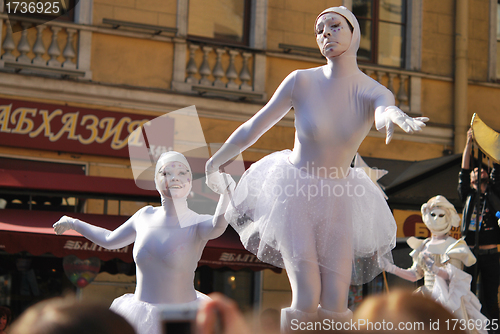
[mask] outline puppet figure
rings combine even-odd
[[[384,257],[392,262],[391,251],[395,244],[396,224],[383,196],[363,170],[349,167],[363,139],[367,136],[374,121],[377,129],[387,133],[386,142],[391,141],[395,123],[408,133],[420,130],[427,118],[411,118],[396,107],[393,93],[358,69],[356,56],[360,40],[360,28],[355,16],[344,7],[332,7],[322,12],[317,18],[314,26],[317,43],[327,62],[325,66],[294,71],[284,79],[269,102],[249,120],[239,127],[206,164],[207,186],[217,189],[211,180],[211,174],[217,175],[219,167],[249,147],[293,108],[295,115],[295,141],[293,151],[287,150],[271,154],[252,165],[241,178],[225,217],[238,232],[245,247],[263,261],[286,269],[292,290],[292,306],[282,310],[282,329],[286,332],[292,319],[303,321],[318,318],[345,319],[352,316],[347,307],[349,285],[367,282],[379,273],[378,259]]]
[[[158,305],[196,303],[201,299],[209,298],[193,289],[194,272],[207,241],[219,237],[226,230],[227,222],[223,215],[229,201],[229,193],[234,187],[234,182],[229,175],[225,175],[229,181],[226,185],[219,186],[221,196],[214,216],[198,214],[189,209],[186,200],[191,190],[192,182],[192,174],[188,161],[182,154],[175,152],[166,152],[161,155],[157,162],[155,170],[155,181],[156,187],[161,196],[161,206],[157,207],[147,206],[139,210],[128,220],[113,232],[70,217],[64,216],[54,224],[55,233],[60,234],[69,229],[75,230],[96,244],[109,249],[116,249],[134,243],[133,254],[136,265],[137,286],[134,294],[126,294],[114,300],[111,309],[125,318],[133,325],[139,334],[162,334],[158,314]],[[217,182],[223,182],[221,173]]]
[[[439,195],[430,199],[427,203],[423,204],[421,209],[423,221],[431,233],[431,237],[424,240],[410,237],[407,242],[413,250],[410,254],[413,259],[413,266],[408,269],[402,269],[384,260],[385,270],[402,278],[414,282],[424,277],[424,285],[415,291],[428,296],[444,305],[458,319],[462,319],[467,323],[472,319],[479,333],[486,333],[487,318],[480,313],[481,305],[478,299],[470,290],[471,276],[463,271],[463,265],[470,266],[475,263],[476,259],[462,237],[459,241],[447,234],[453,227],[459,227],[461,220],[454,207],[445,197]]]

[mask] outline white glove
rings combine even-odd
[[[379,261],[379,267],[385,271],[390,273],[394,274],[396,270],[398,267],[396,266],[388,260],[384,258],[380,258]]]
[[[63,216],[55,223],[53,225],[54,230],[57,235],[61,235],[62,234],[66,231],[72,229],[74,230],[74,223],[75,219],[68,216]]]
[[[382,132],[385,127],[386,135],[386,144],[388,144],[392,139],[394,131],[394,124],[396,124],[402,129],[406,132],[411,134],[416,131],[421,131],[421,127],[422,128],[426,126],[425,122],[430,119],[426,117],[419,117],[413,118],[409,116],[402,111],[396,106],[390,106],[385,108],[381,107],[378,107],[375,112],[375,124],[378,131]]]
[[[229,174],[216,171],[211,173],[207,172],[206,183],[209,188],[216,193],[221,195],[225,193],[229,189],[230,191],[234,190],[235,182],[233,178]]]
[[[425,254],[423,254],[423,258],[425,265],[429,271],[435,274],[438,274],[440,270],[439,271],[439,267],[435,265],[435,260],[430,257],[429,255]]]

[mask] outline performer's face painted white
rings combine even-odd
[[[443,209],[439,207],[433,207],[430,211],[428,216],[424,220],[424,222],[428,228],[433,234],[440,235],[445,234],[444,231],[448,232],[451,225],[451,220],[447,216],[447,212]]]
[[[316,23],[316,40],[321,53],[327,58],[337,57],[345,52],[349,48],[352,38],[352,34],[345,18],[339,14],[331,12],[327,12],[319,17]]]
[[[445,197],[439,195],[430,199],[427,203],[423,204],[421,209],[423,221],[433,235],[440,236],[444,236],[450,231],[453,226],[458,227],[461,219],[454,207]]]
[[[178,199],[187,197],[191,188],[191,179],[192,181],[191,173],[187,166],[180,162],[169,162],[161,167],[156,177],[157,188],[161,195],[165,198]]]

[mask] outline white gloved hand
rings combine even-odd
[[[207,172],[206,183],[209,188],[216,193],[221,195],[225,193],[228,189],[233,190],[235,186],[235,182],[233,178],[229,174],[216,171],[211,173]]]
[[[411,134],[416,131],[421,131],[422,128],[426,126],[425,122],[426,122],[430,119],[426,117],[419,117],[413,118],[409,116],[402,111],[396,106],[390,106],[385,108],[383,107],[378,107],[375,112],[375,124],[378,131],[382,132],[385,127],[386,137],[386,144],[388,144],[392,139],[394,131],[394,124],[398,125],[402,129],[406,132]]]
[[[66,231],[72,229],[74,229],[74,223],[75,219],[68,216],[63,216],[55,223],[53,225],[54,230],[57,235],[61,235],[62,234]]]
[[[431,258],[428,254],[423,254],[423,258],[425,265],[429,271],[435,274],[437,274],[439,271],[439,267],[435,265],[435,260]]]
[[[385,271],[390,273],[394,274],[396,270],[398,267],[385,258],[380,258],[378,263],[380,268]]]

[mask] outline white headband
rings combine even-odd
[[[184,155],[178,152],[172,151],[168,151],[170,152],[166,152],[162,153],[158,160],[156,164],[155,171],[155,178],[159,171],[162,166],[169,162],[178,162],[182,163],[187,167],[190,172],[191,170],[190,166]]]

